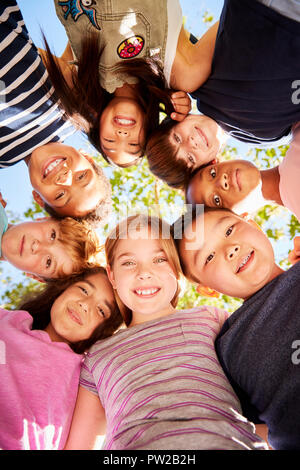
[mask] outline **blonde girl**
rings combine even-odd
[[[254,433],[252,425],[240,416],[239,404],[217,360],[213,344],[226,313],[215,308],[201,307],[189,310],[176,310],[181,270],[178,257],[168,224],[157,218],[139,215],[131,217],[118,225],[106,241],[107,273],[119,299],[126,307],[125,320],[127,328],[96,344],[90,350],[82,367],[78,397],[66,449],[93,449],[98,435],[106,434],[103,448],[107,450],[168,449],[250,449],[266,447]]]

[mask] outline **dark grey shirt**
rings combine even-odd
[[[241,402],[244,415],[249,419],[257,423],[262,422],[266,423],[269,429],[269,442],[274,449],[289,450],[295,449],[300,450],[300,362],[300,309],[299,305],[300,297],[300,263],[297,264],[270,282],[250,298],[224,323],[223,327],[216,340],[216,350],[222,366]],[[299,355],[295,348],[298,340]]]

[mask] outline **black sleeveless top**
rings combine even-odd
[[[300,23],[283,16],[255,0],[225,0],[220,20],[212,66],[212,73],[204,85],[190,95],[197,100],[198,111],[217,121],[222,128],[234,138],[260,146],[271,146],[289,142],[291,126],[300,120]]]

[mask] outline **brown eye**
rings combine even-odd
[[[213,196],[214,204],[219,207],[221,205],[221,201],[219,196],[215,195]]]

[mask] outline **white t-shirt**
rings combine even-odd
[[[292,130],[293,137],[289,148],[282,162],[279,166],[280,181],[279,186],[280,195],[284,206],[288,208],[298,219],[300,222],[300,150],[300,122],[295,124]]]

